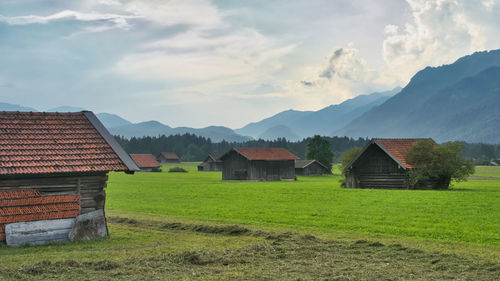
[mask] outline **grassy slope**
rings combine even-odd
[[[321,230],[344,233],[366,234],[384,237],[395,237],[459,243],[470,245],[481,245],[496,248],[500,247],[500,181],[492,180],[474,180],[457,184],[450,191],[366,190],[340,188],[339,177],[332,176],[314,177],[299,177],[298,182],[223,182],[219,172],[197,172],[194,167],[186,167],[191,171],[185,174],[175,173],[139,173],[134,176],[116,173],[110,176],[108,192],[107,209],[137,212],[223,222],[279,226],[301,229]],[[488,169],[487,174],[500,176],[500,169]],[[478,171],[483,172],[481,167]]]

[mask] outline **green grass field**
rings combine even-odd
[[[500,167],[478,167],[479,175],[498,176],[499,180],[472,180],[461,183],[455,183],[452,189],[445,191],[423,190],[407,190],[345,189],[340,187],[340,177],[332,176],[308,177],[299,177],[297,182],[252,182],[222,181],[220,172],[197,172],[194,167],[187,167],[190,173],[138,173],[134,175],[115,173],[110,176],[107,205],[107,210],[127,211],[203,220],[245,224],[279,226],[297,229],[309,229],[343,233],[366,234],[373,236],[410,238],[496,247],[500,246]]]
[[[196,172],[196,164],[183,164],[189,173],[167,173],[168,167],[162,173],[110,174],[107,192],[106,210],[110,234],[109,238],[70,244],[15,248],[0,247],[0,280],[274,280],[500,280],[500,167],[478,167],[472,180],[454,185],[451,190],[443,191],[422,190],[374,190],[344,189],[340,187],[338,176],[300,177],[294,182],[222,182],[220,172]]]

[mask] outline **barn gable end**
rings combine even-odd
[[[417,141],[422,139],[372,139],[348,165],[346,165],[344,172],[346,175],[346,187],[353,188],[409,188],[408,175],[408,171],[414,167],[411,164],[407,163],[405,155],[407,150]],[[432,141],[432,139],[424,139]]]
[[[123,150],[96,117],[92,112],[86,112],[66,113],[0,112],[0,192],[26,190],[33,190],[44,199],[31,199],[37,201],[44,202],[46,197],[60,198],[59,196],[79,196],[78,213],[82,214],[104,209],[106,194],[104,189],[107,183],[107,172],[112,171],[122,171],[128,173],[132,173],[138,170],[137,165]],[[13,203],[4,200],[2,209]],[[31,210],[20,205],[16,210]],[[17,217],[22,222],[23,214]]]

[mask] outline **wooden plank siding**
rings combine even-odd
[[[93,173],[91,174],[84,174],[68,176],[57,176],[31,177],[0,179],[0,190],[27,189],[33,189],[37,190],[43,195],[81,195],[82,197],[80,204],[81,209],[80,214],[83,214],[100,209],[104,209],[106,196],[104,188],[107,186],[107,181],[108,177],[106,173]]]
[[[350,172],[346,177],[346,183],[347,187],[362,188],[408,188],[407,172],[396,162],[379,147],[376,145],[371,145],[358,159]]]
[[[291,180],[295,180],[295,175],[294,160],[278,160],[274,161],[258,160],[254,160],[252,161],[247,159],[235,151],[232,151],[224,156],[222,174],[222,180],[259,180],[270,181]]]

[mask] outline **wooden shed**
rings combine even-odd
[[[331,174],[331,171],[324,165],[318,161],[316,160],[296,160],[295,163],[295,173],[298,175],[303,175],[307,176],[316,175]]]
[[[129,173],[139,170],[136,164],[122,148],[92,112],[84,111],[72,113],[0,112],[0,193],[0,232],[6,228],[3,224],[44,219],[53,219],[87,213],[97,210],[104,210],[106,194],[104,188],[106,187],[109,171],[122,171]],[[14,212],[3,208],[15,206]]]
[[[155,158],[152,154],[130,154],[131,158],[132,158],[139,168],[141,172],[150,172],[154,170],[158,172],[161,167],[161,165]]]
[[[222,171],[223,166],[223,162],[216,157],[210,154],[205,158],[205,160],[199,165],[198,166],[198,171]]]
[[[179,158],[175,152],[161,152],[158,156],[157,158],[158,162],[163,163],[179,163],[181,162]]]
[[[268,181],[295,180],[295,160],[300,159],[296,156],[283,148],[234,148],[218,158],[223,161],[222,180],[255,180]]]
[[[372,139],[348,165],[346,165],[344,172],[346,175],[346,187],[351,188],[401,188],[403,189],[410,188],[408,180],[408,171],[414,168],[411,164],[407,163],[405,155],[407,150],[419,139]],[[431,139],[425,139],[430,141],[435,142]]]

